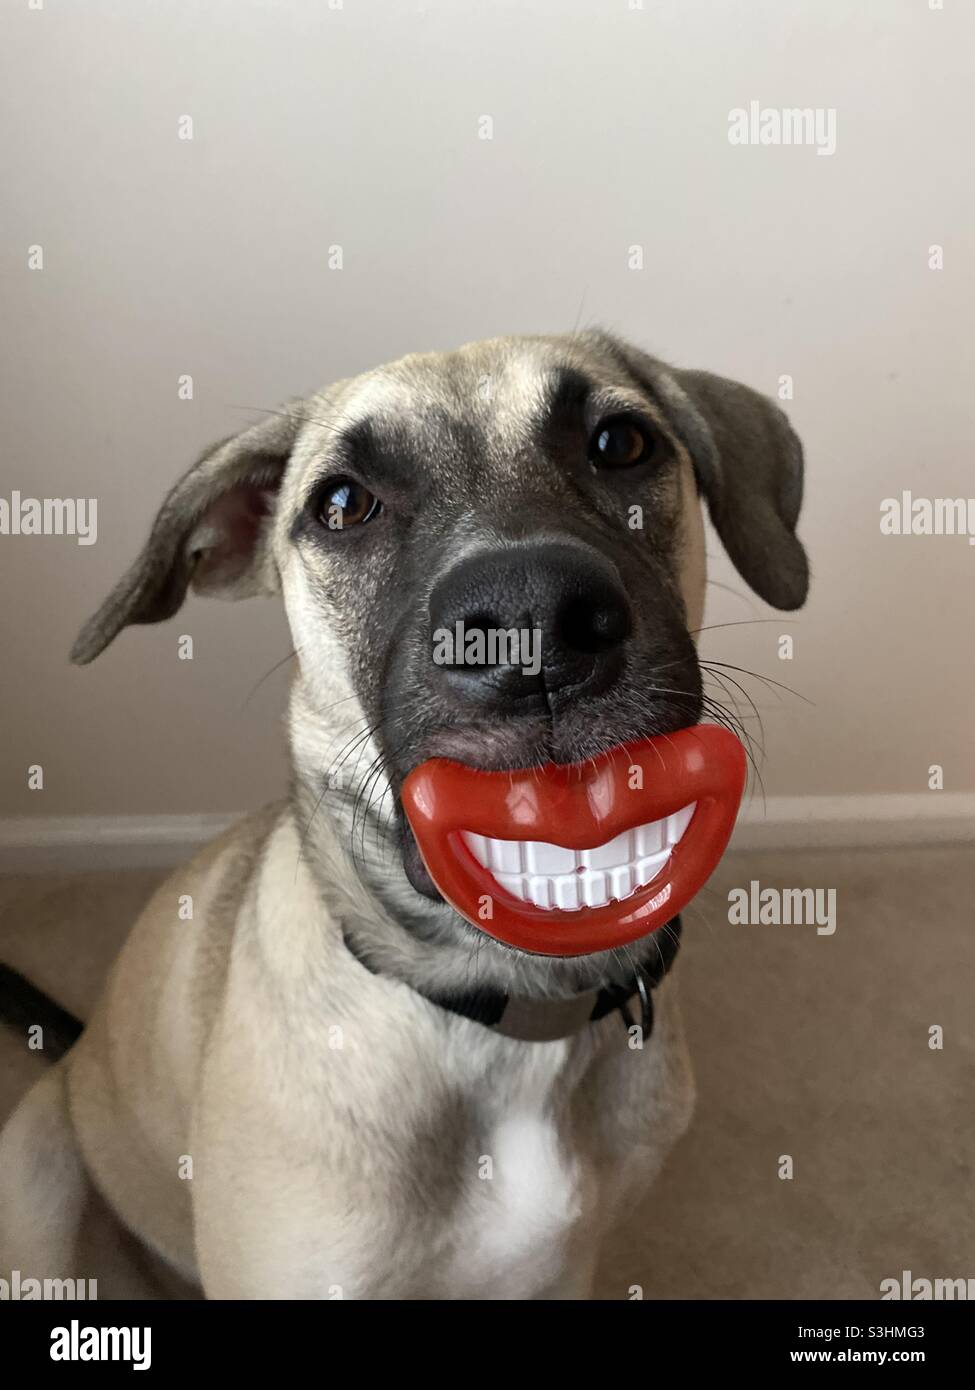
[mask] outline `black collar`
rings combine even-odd
[[[652,988],[659,984],[672,966],[680,944],[681,919],[678,915],[656,932],[657,953],[654,959],[636,968],[628,980],[621,984],[588,991],[565,1000],[532,1000],[511,996],[505,991],[488,987],[463,992],[439,993],[416,990],[432,1003],[507,1036],[527,1041],[549,1041],[569,1035],[617,1010],[627,1030],[636,1026],[629,1004],[639,1002],[641,1036],[644,1041],[650,1037],[653,1024]],[[376,975],[383,973],[343,928],[345,946],[367,970]]]

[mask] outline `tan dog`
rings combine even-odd
[[[701,494],[740,574],[771,604],[793,609],[806,597],[807,563],[794,531],[802,492],[802,450],[777,407],[744,387],[702,373],[675,371],[600,332],[568,337],[503,339],[401,360],[291,405],[205,455],[166,498],[143,554],[82,633],[73,657],[88,662],[126,625],[174,615],[189,588],[229,595],[281,591],[298,655],[288,721],[294,773],[289,800],[245,821],[162,885],[140,918],[78,1043],[23,1101],[0,1138],[0,1275],[98,1277],[100,1296],[200,1293],[217,1298],[531,1298],[587,1296],[601,1240],[620,1208],[650,1182],[692,1113],[692,1087],[671,979],[661,978],[675,945],[666,928],[628,950],[566,959],[521,954],[476,931],[438,897],[398,803],[409,770],[435,754],[493,769],[582,760],[625,741],[697,723],[705,706],[694,642],[705,600]],[[446,671],[430,660],[431,622],[483,624],[488,614],[504,628],[526,621],[542,635],[539,670]],[[640,981],[657,982],[654,1028],[647,1038],[593,1001],[639,999]],[[189,894],[193,921],[178,915]]]

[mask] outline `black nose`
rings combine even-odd
[[[463,560],[438,581],[429,599],[434,666],[457,698],[492,712],[515,713],[547,706],[560,694],[598,694],[615,680],[622,665],[624,643],[632,628],[630,606],[613,565],[601,555],[585,546],[555,541],[480,553]]]

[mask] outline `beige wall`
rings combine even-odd
[[[603,323],[678,363],[717,369],[773,394],[783,373],[796,382],[789,412],[807,447],[807,501],[800,529],[813,560],[813,599],[801,614],[777,617],[747,593],[710,537],[714,558],[710,623],[762,622],[707,633],[704,651],[795,687],[812,705],[747,681],[767,722],[766,790],[776,796],[924,793],[930,763],[943,763],[948,790],[975,790],[975,743],[971,735],[973,549],[963,537],[881,536],[880,501],[905,489],[934,498],[973,493],[971,77],[975,9],[954,0],[932,13],[924,0],[676,2],[425,3],[183,0],[18,4],[2,12],[3,220],[3,494],[98,498],[98,543],[84,548],[68,537],[0,537],[4,706],[0,817],[233,810],[261,803],[284,785],[281,721],[286,668],[257,683],[290,646],[274,604],[192,601],[172,624],[129,631],[90,669],[66,664],[73,634],[136,552],[164,490],[202,446],[256,418],[248,411],[403,352],[497,334]],[[836,108],[836,150],[729,145],[728,112],[755,99],[764,106]],[[26,766],[44,765],[45,791],[27,791]],[[194,635],[195,661],[177,660],[178,634]],[[179,374],[194,375],[194,400],[177,399]],[[778,659],[780,634],[795,635],[795,660]],[[27,270],[27,247],[41,244],[44,270]],[[944,245],[944,270],[928,269],[931,244]],[[176,138],[180,116],[193,116],[194,140]],[[344,269],[326,267],[331,244],[344,247]],[[632,245],[644,247],[645,269],[627,268]],[[478,139],[480,116],[493,117],[494,140]]]

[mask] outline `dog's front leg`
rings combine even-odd
[[[154,1280],[155,1261],[135,1256],[133,1244],[92,1183],[87,1172],[70,1115],[65,1085],[66,1063],[61,1062],[40,1079],[20,1102],[0,1135],[0,1269],[8,1280],[15,1269],[24,1287],[30,1279],[74,1286],[77,1298],[128,1298],[149,1299],[169,1296],[169,1284]]]

